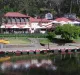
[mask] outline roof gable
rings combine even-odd
[[[39,19],[31,17],[30,18],[30,22],[41,22],[45,23],[50,22],[50,20],[44,19]]]
[[[18,12],[9,12],[5,14],[4,13],[4,17],[29,17],[29,16],[22,14]]]
[[[62,17],[60,18],[55,19],[55,21],[61,22],[62,21],[67,22],[72,20]]]

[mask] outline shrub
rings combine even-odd
[[[24,37],[37,38],[46,38],[47,36],[47,34],[38,34],[32,33],[34,34],[0,34],[0,38],[9,37]]]

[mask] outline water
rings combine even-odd
[[[5,74],[6,72],[6,74],[9,73],[7,74],[12,73],[12,75],[15,71],[15,74],[19,74],[18,73],[22,75],[40,75],[38,74],[44,75],[48,74],[49,70],[51,72],[52,71],[54,73],[53,71],[57,70],[57,66],[54,65],[52,61],[48,59],[49,60],[42,59],[44,60],[40,60],[35,59],[31,60],[27,60],[25,61],[21,60],[23,61],[19,61],[12,63],[14,62],[8,62],[10,61],[2,63],[0,67],[2,72]],[[49,72],[49,74],[50,74],[50,73]]]
[[[55,62],[54,59],[44,59],[40,60],[36,59],[28,60],[22,60],[14,62],[11,62],[9,61],[1,63],[0,68],[0,72],[1,74],[0,75],[80,75],[80,61],[78,56],[78,58],[74,57],[71,58],[67,57],[64,59],[60,59],[59,57],[55,57]]]

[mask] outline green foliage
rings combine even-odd
[[[35,34],[0,34],[0,38],[9,37],[24,37],[37,38],[46,38],[47,36],[47,34],[37,34],[33,33]]]
[[[46,38],[45,39],[41,39],[38,41],[42,44],[46,44],[50,43],[50,40]]]
[[[49,40],[51,40],[56,36],[55,33],[56,32],[48,32],[48,36]]]
[[[4,6],[4,13],[9,12],[13,12],[14,10],[15,9],[8,7],[10,6]]]
[[[56,27],[55,31],[56,33],[57,35],[57,33],[61,35],[62,38],[69,40],[73,38],[75,39],[79,36],[80,32],[80,28],[77,26],[72,26],[69,24],[64,24],[66,25]]]
[[[75,14],[80,15],[80,0],[0,0],[0,12],[4,12],[3,13],[10,11],[14,11],[24,13],[24,14],[37,15],[41,14],[40,10],[41,11],[45,11],[45,9],[49,9],[50,12],[55,15],[55,14],[60,13],[64,13],[62,14],[66,13],[70,13],[70,8],[72,13],[77,13]]]
[[[57,26],[55,30],[55,32],[57,35],[61,34],[62,31],[62,27],[61,26]]]

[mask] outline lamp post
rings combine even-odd
[[[48,50],[49,48],[49,40],[48,42]]]

